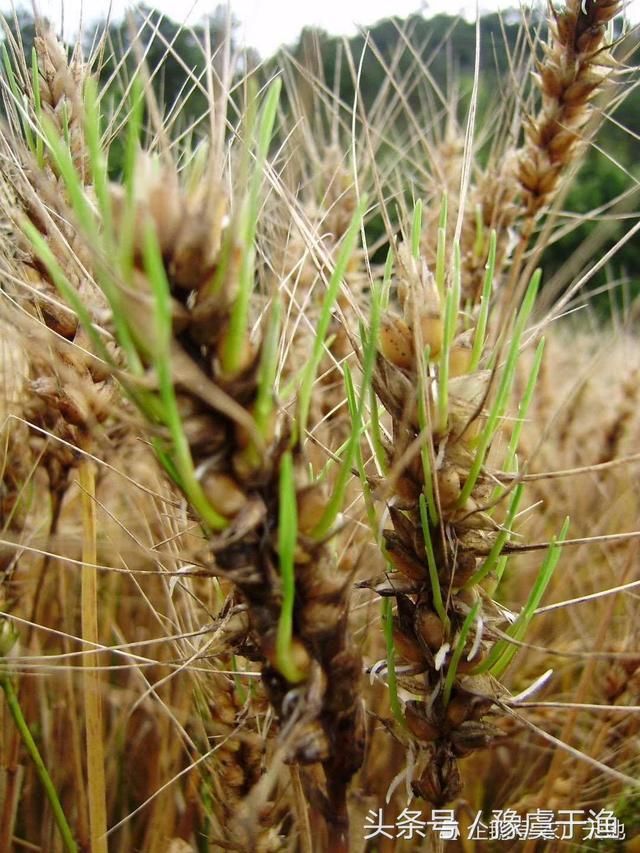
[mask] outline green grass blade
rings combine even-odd
[[[436,525],[439,519],[435,500],[429,443],[429,437],[427,436],[420,449],[424,483],[427,505],[429,512],[429,518],[432,525]],[[418,422],[421,433],[427,435],[426,431],[428,426],[427,411],[425,400],[426,392],[423,386],[421,371],[418,375],[418,394],[417,398],[418,416]],[[428,347],[425,356],[425,361],[428,362]]]
[[[460,659],[463,653],[469,631],[476,618],[481,602],[477,600],[467,615],[462,625],[458,639],[448,666],[443,689],[443,702],[445,707],[448,705],[455,679]]]
[[[103,240],[106,236],[108,245],[112,244],[111,225],[111,203],[110,199],[107,160],[101,138],[101,104],[99,99],[97,83],[92,77],[88,77],[85,83],[84,93],[85,101],[84,127],[94,188],[100,211],[102,222],[102,230]]]
[[[254,409],[254,417],[258,431],[265,437],[270,416],[274,406],[275,385],[277,373],[282,307],[279,297],[275,296],[273,301],[262,348],[260,364],[258,370],[256,399]]]
[[[485,345],[486,333],[495,269],[497,240],[496,231],[492,229],[490,240],[489,251],[483,285],[479,315],[473,342],[471,360],[469,372],[473,373],[477,370]]]
[[[474,586],[479,583],[493,571],[496,565],[504,546],[508,540],[515,517],[524,488],[522,484],[518,484],[514,489],[504,523],[503,528],[499,533],[488,555],[483,563],[480,567],[465,584],[465,587],[469,588]]]
[[[442,301],[445,296],[446,252],[446,235],[447,219],[448,199],[445,192],[442,198],[440,212],[437,239],[436,265],[435,278],[437,289]]]
[[[545,339],[541,338],[536,351],[523,396],[518,409],[517,420],[514,426],[510,440],[504,465],[504,470],[508,472],[512,471],[524,424],[533,396],[535,389],[544,351]]]
[[[390,290],[392,279],[395,258],[393,248],[389,247],[386,257],[383,275],[381,299],[382,310],[386,311],[388,307],[390,298]]]
[[[550,544],[527,601],[518,618],[507,630],[507,635],[520,641],[524,638],[529,624],[541,600],[552,577],[561,555],[561,544],[566,538],[569,527],[569,518],[566,518],[558,537],[553,539]],[[495,644],[486,660],[474,670],[474,674],[490,671],[494,677],[499,678],[518,651],[518,647],[511,643],[506,639],[501,639]]]
[[[370,328],[364,342],[362,387],[351,435],[336,481],[333,488],[331,497],[319,523],[314,530],[312,535],[316,538],[322,538],[327,535],[342,507],[344,496],[351,474],[352,465],[361,441],[366,403],[372,383],[372,377],[376,356],[376,350],[381,314],[381,301],[378,297],[377,291],[374,291],[371,310]]]
[[[31,243],[38,258],[45,266],[50,277],[56,288],[65,300],[74,310],[88,334],[95,350],[107,363],[112,364],[108,351],[91,319],[89,312],[74,288],[68,280],[45,239],[30,220],[24,219],[21,223],[21,228]]]
[[[412,255],[415,260],[419,260],[420,256],[420,248],[422,232],[422,225],[423,203],[420,199],[415,203],[412,221],[411,238],[411,249]]]
[[[393,635],[393,603],[391,599],[387,598],[382,601],[382,616],[383,622],[387,656],[387,682],[389,690],[389,696],[390,706],[394,717],[398,723],[404,728],[406,724],[404,717],[400,700],[398,695],[397,678],[395,666],[395,647]]]
[[[433,601],[435,610],[444,626],[445,634],[448,634],[450,629],[450,621],[444,606],[433,548],[425,498],[424,494],[420,494],[419,501],[419,507],[422,530],[425,543],[425,548]]]
[[[290,683],[297,683],[303,680],[304,676],[299,670],[292,657],[291,646],[293,627],[293,617],[295,598],[295,565],[294,558],[297,539],[297,506],[292,452],[288,449],[283,455],[280,462],[279,494],[278,548],[282,586],[282,605],[277,628],[276,645],[276,658],[278,669]]]
[[[366,196],[361,201],[353,215],[350,225],[340,247],[335,265],[327,287],[318,322],[311,357],[303,373],[299,394],[299,409],[298,422],[292,436],[292,442],[302,441],[306,431],[310,407],[313,386],[319,364],[321,360],[325,341],[331,318],[331,312],[338,295],[340,286],[345,274],[359,235],[361,222],[367,205]]]
[[[34,110],[38,124],[40,124],[42,114],[40,84],[40,74],[38,64],[38,59],[36,50],[32,47],[32,84],[34,104]],[[35,146],[35,150],[37,161],[39,168],[44,168],[44,143],[40,133],[36,130]],[[29,129],[27,136],[31,137],[31,129],[25,120],[25,130]],[[33,140],[29,146],[33,151]],[[29,145],[29,137],[27,141]]]
[[[10,714],[17,728],[23,743],[36,769],[37,774],[42,784],[67,853],[77,853],[78,849],[55,787],[22,712],[18,697],[9,676],[3,675],[0,679],[0,687],[4,692]]]
[[[153,356],[163,408],[163,420],[170,432],[174,454],[175,466],[180,478],[178,483],[194,508],[208,526],[215,530],[225,529],[228,521],[210,505],[196,477],[188,441],[184,432],[173,385],[171,366],[172,317],[171,312],[170,289],[155,232],[149,223],[145,233],[144,250],[145,267],[154,297],[154,310],[155,332],[153,344]]]
[[[461,265],[460,248],[457,243],[454,250],[454,266],[453,285],[447,293],[445,301],[445,310],[443,343],[440,358],[438,381],[438,427],[440,431],[445,433],[448,419],[448,398],[449,364],[450,352],[455,332],[459,309],[461,289]]]
[[[256,158],[252,168],[248,197],[245,203],[242,227],[242,260],[239,279],[239,287],[229,320],[229,326],[221,357],[221,362],[224,370],[231,375],[241,370],[246,334],[250,299],[254,284],[255,264],[255,241],[259,211],[259,193],[264,174],[264,169],[269,147],[271,143],[281,88],[281,79],[277,78],[270,86],[265,101],[259,123]]]
[[[483,466],[486,454],[492,441],[500,419],[504,413],[515,374],[519,352],[521,339],[527,320],[532,309],[540,279],[539,269],[533,276],[515,324],[505,366],[502,372],[496,397],[492,405],[483,431],[480,436],[473,463],[458,500],[458,506],[462,506],[470,496]]]

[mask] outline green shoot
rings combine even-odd
[[[119,251],[120,265],[126,278],[130,275],[133,263],[133,252],[135,228],[136,207],[135,202],[135,178],[136,162],[140,145],[144,108],[144,94],[142,82],[136,76],[133,81],[129,99],[129,109],[123,159],[123,185],[125,189],[126,203],[123,224],[119,237],[120,247]]]
[[[350,225],[341,245],[335,265],[327,287],[317,326],[311,357],[304,371],[298,396],[299,404],[299,413],[297,425],[292,434],[292,442],[295,443],[302,440],[305,435],[311,402],[312,391],[319,363],[320,363],[331,318],[331,312],[338,295],[339,288],[356,244],[360,230],[360,226],[368,200],[364,196],[352,217]]]
[[[387,655],[387,681],[389,689],[389,696],[390,706],[394,717],[399,724],[404,728],[406,724],[398,694],[396,670],[395,669],[395,646],[393,636],[393,620],[392,599],[384,599],[382,603],[382,614]]]
[[[84,187],[74,165],[69,148],[59,137],[57,129],[47,117],[43,116],[42,124],[46,139],[58,168],[62,176],[78,223],[94,246],[99,247],[97,254],[96,272],[101,286],[112,308],[114,325],[119,342],[126,353],[130,369],[139,376],[144,372],[125,319],[125,312],[121,309],[119,296],[111,274],[105,267],[105,261],[101,258],[104,241],[99,234],[98,222],[88,202]],[[98,132],[94,123],[94,129],[89,134]]]
[[[486,454],[493,439],[499,420],[504,413],[515,373],[519,352],[521,339],[527,319],[532,309],[541,275],[539,269],[533,276],[526,295],[516,320],[505,366],[502,372],[497,394],[490,411],[483,431],[479,439],[473,463],[458,500],[458,506],[463,506],[471,494],[479,476],[485,459]]]
[[[444,330],[442,350],[440,356],[440,361],[438,385],[438,427],[441,432],[446,432],[448,416],[448,396],[449,364],[450,352],[455,332],[459,308],[461,288],[461,267],[460,248],[457,243],[454,250],[454,265],[453,286],[448,290],[445,301]]]
[[[18,86],[10,57],[5,44],[4,40],[1,46],[3,64],[9,85],[23,128],[29,149],[34,151],[33,139],[27,119],[22,110],[22,104],[23,98]]]
[[[314,470],[312,464],[309,462],[309,476],[319,482],[326,478],[326,477],[335,464],[335,460],[330,457],[314,476]],[[351,441],[351,435],[349,438],[345,439],[338,448],[334,451],[333,455],[338,459],[346,452]]]
[[[420,248],[422,229],[422,219],[423,205],[421,200],[418,200],[415,204],[412,222],[411,237],[411,248],[412,256],[416,261],[420,259]]]
[[[9,712],[19,733],[23,743],[34,765],[43,787],[67,853],[77,853],[78,847],[73,837],[72,831],[65,815],[56,790],[52,780],[25,719],[20,705],[18,696],[9,675],[3,673],[0,677],[0,688],[4,692]]]
[[[292,656],[291,648],[295,594],[295,567],[294,558],[297,539],[297,505],[292,452],[288,449],[282,456],[280,464],[279,490],[278,548],[282,586],[282,605],[277,628],[276,643],[276,656],[277,666],[282,675],[291,683],[297,683],[303,680],[304,676],[299,670]]]
[[[269,418],[273,410],[274,388],[276,379],[278,363],[278,354],[282,307],[279,297],[274,297],[263,343],[257,381],[258,385],[254,410],[254,417],[259,433],[266,438],[268,428]]]
[[[34,110],[39,125],[42,113],[40,85],[40,75],[36,50],[32,47],[32,84],[34,104]],[[35,150],[37,161],[39,168],[44,168],[44,145],[42,137],[40,133],[36,130],[35,146]],[[33,142],[30,145],[31,129],[26,121],[25,126],[27,141],[31,150],[33,150]]]
[[[484,562],[465,584],[465,587],[469,588],[474,586],[479,583],[493,571],[500,556],[502,550],[508,539],[523,491],[523,485],[519,484],[514,488],[504,524]]]
[[[376,539],[380,539],[379,528],[372,495],[367,478],[360,443],[355,444],[355,459],[361,484],[369,526]],[[358,410],[354,385],[348,365],[345,363],[343,369],[347,401],[353,429],[354,433],[358,423]]]
[[[443,299],[445,294],[446,245],[446,237],[447,215],[448,201],[446,192],[442,198],[439,221],[437,240],[436,268],[435,277],[437,289],[441,299]]]
[[[513,468],[522,430],[534,393],[543,355],[545,339],[541,338],[536,351],[523,397],[519,405],[517,419],[513,429],[507,452],[504,468],[505,472],[510,472]]]
[[[124,150],[123,173],[123,183],[126,189],[128,200],[133,201],[135,178],[135,166],[140,144],[144,111],[144,89],[141,80],[136,76],[132,82],[129,98],[129,112],[127,122],[126,144]]]
[[[144,250],[144,258],[147,275],[153,292],[154,302],[155,333],[153,343],[153,356],[163,408],[164,422],[170,431],[175,464],[179,477],[178,483],[184,491],[194,508],[209,527],[215,530],[220,530],[227,526],[227,520],[212,508],[196,478],[189,445],[183,429],[174,389],[171,368],[171,350],[172,326],[170,290],[156,236],[152,226],[148,225],[145,233]]]
[[[170,478],[177,484],[181,482],[179,470],[177,468],[169,451],[167,450],[165,444],[155,437],[151,439],[151,444],[157,457]]]
[[[377,342],[381,313],[381,303],[378,292],[374,290],[371,309],[371,325],[364,345],[363,360],[363,372],[361,393],[353,424],[351,436],[329,501],[320,521],[312,533],[315,538],[322,538],[329,532],[342,506],[344,495],[350,478],[353,461],[359,446],[364,427],[363,423],[366,401],[372,382],[372,376],[375,363]]]
[[[479,315],[473,342],[471,361],[469,372],[472,373],[477,370],[485,344],[487,323],[495,270],[497,238],[495,230],[492,230],[490,240],[488,257],[483,285]]]
[[[429,439],[427,436],[420,449],[427,504],[429,512],[429,517],[431,524],[435,526],[438,522],[438,514],[434,496]],[[426,391],[423,386],[422,378],[422,374],[418,375],[418,394],[417,398],[418,416],[418,422],[421,433],[426,433],[428,424],[425,400]],[[429,357],[428,347],[425,354],[425,363],[428,363]]]
[[[421,524],[425,545],[426,554],[434,607],[444,627],[445,634],[448,634],[450,629],[450,621],[445,609],[443,602],[431,537],[431,533],[428,519],[426,502],[424,494],[420,494],[419,501],[419,505]]]
[[[9,84],[10,89],[17,105],[20,103],[20,94],[9,54],[6,47],[6,42],[3,41],[1,47],[3,63]]]
[[[21,223],[22,229],[30,241],[38,258],[45,266],[55,286],[65,300],[74,310],[86,330],[97,353],[107,362],[111,363],[110,357],[103,341],[92,321],[89,312],[84,303],[68,280],[45,239],[31,221],[25,218]]]
[[[9,83],[9,87],[15,103],[15,107],[20,120],[27,145],[30,151],[35,152],[36,148],[31,127],[28,116],[24,108],[24,97],[18,86],[10,57],[5,45],[4,41],[1,47],[3,64],[7,78]]]
[[[254,286],[255,248],[255,239],[259,214],[259,194],[269,147],[271,143],[281,88],[281,79],[277,78],[269,87],[259,124],[256,156],[249,184],[249,191],[241,217],[242,225],[242,261],[240,271],[238,292],[230,316],[228,333],[224,343],[221,361],[224,370],[231,375],[242,369],[243,357],[250,298]]]
[[[25,219],[21,225],[25,234],[32,243],[35,253],[45,266],[52,281],[62,296],[73,309],[87,332],[95,351],[109,366],[114,367],[113,361],[99,332],[93,323],[90,315],[84,303],[65,275],[43,236],[30,221]],[[158,420],[160,410],[154,395],[143,393],[131,386],[126,389],[131,398],[154,420]],[[118,338],[129,359],[128,367],[135,374],[140,375],[143,369],[130,337],[126,336],[123,340]],[[124,322],[120,316],[120,323]],[[118,330],[119,324],[115,323]],[[128,346],[132,347],[130,352]]]
[[[101,106],[96,81],[90,76],[86,81],[84,90],[85,104],[84,118],[85,124],[85,137],[87,144],[93,182],[102,220],[103,231],[110,243],[111,233],[111,205],[109,193],[107,160],[101,138],[101,125],[100,112]]]
[[[467,615],[462,625],[458,639],[448,666],[443,689],[443,702],[446,708],[449,702],[459,663],[465,647],[468,634],[476,618],[481,602],[477,600]]]
[[[232,261],[234,258],[234,250],[235,242],[232,228],[226,228],[224,233],[220,250],[219,260],[217,265],[209,287],[209,291],[212,296],[220,293],[224,284],[227,280],[229,273],[232,269]]]
[[[371,430],[371,438],[374,451],[379,470],[384,474],[388,469],[388,461],[386,452],[383,444],[379,418],[379,412],[377,398],[373,384],[369,390],[370,394]]]
[[[42,116],[42,128],[49,146],[55,163],[64,181],[71,204],[79,224],[88,236],[93,238],[97,244],[98,230],[96,221],[86,196],[85,189],[73,163],[70,147],[60,136],[57,128],[47,116]]]
[[[567,517],[557,538],[552,539],[528,599],[518,618],[507,630],[507,635],[515,640],[522,641],[535,611],[539,605],[553,574],[561,555],[561,544],[566,538],[569,527],[569,518]],[[486,660],[475,669],[474,673],[490,672],[496,678],[500,677],[518,651],[518,647],[505,638],[500,640],[495,644]]]
[[[249,693],[247,689],[243,686],[242,680],[238,672],[237,657],[234,653],[231,656],[231,667],[233,672],[234,690],[240,705],[244,705],[247,700]]]
[[[71,151],[71,143],[69,117],[69,109],[68,102],[63,99],[60,103],[60,108],[59,117],[62,128],[62,138],[66,147]]]
[[[497,589],[501,581],[509,559],[509,555],[504,555],[499,558],[496,565],[495,574],[495,581],[494,590]]]

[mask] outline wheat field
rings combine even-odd
[[[371,851],[640,850],[640,651],[638,646],[640,418],[637,413],[640,358],[633,268],[620,284],[613,271],[619,254],[638,241],[638,174],[600,140],[613,123],[636,154],[639,136],[615,117],[639,84],[636,33],[618,0],[570,0],[522,17],[495,100],[487,107],[478,22],[472,75],[438,84],[431,69],[449,42],[419,52],[399,23],[390,57],[366,37],[360,54],[341,43],[335,80],[327,76],[317,40],[257,64],[235,45],[229,28],[214,44],[208,30],[177,29],[201,53],[202,73],[181,64],[187,84],[170,100],[162,68],[181,56],[148,10],[129,20],[126,46],[98,29],[90,46],[64,44],[44,19],[35,20],[32,48],[9,17],[3,25],[0,144],[0,852]],[[568,205],[594,151],[605,156],[623,188],[604,208],[575,212]],[[584,243],[547,273],[553,246],[586,223],[598,224]],[[376,64],[382,83],[365,98],[366,60]],[[611,244],[597,236],[615,226]]]

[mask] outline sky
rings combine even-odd
[[[443,12],[454,15],[462,14],[468,18],[474,18],[477,0],[230,0],[232,12],[240,22],[240,38],[267,57],[280,45],[293,43],[304,26],[318,26],[333,34],[350,35],[356,31],[357,25],[366,26],[390,15],[404,17],[413,12],[432,14]],[[61,15],[61,3],[64,2],[64,30],[67,37],[75,35],[82,15],[87,24],[105,15],[108,5],[104,0],[36,0],[38,10],[59,26]],[[221,0],[146,0],[178,22],[195,23],[218,5]],[[518,0],[478,0],[481,10],[486,11],[517,5]],[[631,20],[640,21],[640,0],[629,0],[628,7]],[[119,18],[127,8],[127,0],[112,0],[112,15]],[[0,0],[0,7],[7,11],[9,0]]]

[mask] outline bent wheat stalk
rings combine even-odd
[[[401,244],[396,253],[396,291],[402,315],[389,311],[382,322],[373,386],[381,404],[391,417],[392,432],[379,463],[385,473],[375,479],[377,495],[386,499],[390,525],[382,531],[383,552],[390,570],[387,576],[360,584],[397,603],[392,618],[392,655],[387,663],[390,690],[397,690],[395,720],[388,723],[408,750],[408,779],[415,794],[437,809],[459,796],[462,784],[458,760],[501,740],[499,699],[507,694],[499,679],[517,651],[509,639],[521,640],[560,556],[559,543],[567,536],[567,522],[550,547],[524,609],[511,625],[498,631],[506,617],[491,593],[503,577],[507,560],[505,548],[510,537],[523,487],[505,488],[493,473],[488,452],[498,441],[509,402],[523,335],[534,303],[539,276],[535,276],[511,328],[507,347],[491,350],[486,343],[488,301],[494,281],[495,238],[486,272],[481,303],[469,315],[460,305],[461,282],[460,257],[456,249],[449,277],[434,276],[419,256],[419,210],[417,206],[412,233],[416,236],[411,246]],[[542,350],[540,346],[518,412],[520,423],[531,400]],[[516,426],[506,449],[505,470],[514,470],[519,431]],[[392,679],[393,656],[402,664]]]
[[[272,85],[255,126],[248,120],[240,166],[249,187],[228,202],[221,165],[215,158],[195,160],[183,183],[172,162],[138,152],[139,115],[130,121],[130,156],[122,185],[108,184],[102,152],[90,145],[90,165],[99,215],[88,205],[81,177],[67,152],[60,147],[55,129],[48,125],[47,139],[71,200],[69,213],[94,260],[96,275],[111,306],[110,331],[118,342],[127,371],[117,370],[121,383],[148,423],[150,440],[167,473],[176,482],[207,535],[212,555],[211,573],[232,580],[249,607],[250,634],[238,651],[261,662],[263,683],[277,716],[287,761],[323,766],[325,789],[312,794],[328,827],[328,845],[335,851],[348,849],[347,785],[363,759],[364,717],[358,686],[362,662],[348,631],[349,572],[341,572],[331,545],[331,533],[340,505],[338,489],[327,509],[322,485],[310,479],[303,446],[311,389],[328,328],[321,318],[313,355],[300,387],[300,415],[292,428],[274,393],[279,342],[279,295],[271,294],[260,324],[253,324],[250,299],[254,288],[257,220],[263,171],[276,113],[279,86]],[[87,310],[37,229],[26,220],[23,225],[43,265],[82,319],[98,353],[117,368]],[[327,320],[358,233],[360,210],[348,230],[328,290],[323,316]],[[234,830],[242,845],[256,838],[255,815],[241,815]],[[96,90],[87,85],[85,122],[98,140]],[[255,144],[252,164],[248,147],[255,132]]]

